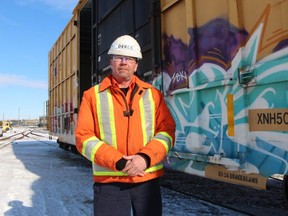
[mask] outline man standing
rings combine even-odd
[[[125,35],[116,39],[112,44],[108,52],[112,73],[99,84],[92,87],[84,93],[80,107],[75,135],[76,135],[76,144],[78,151],[92,162],[94,183],[94,215],[125,216],[130,214],[132,209],[134,215],[141,216],[162,216],[162,204],[159,177],[163,175],[163,160],[168,152],[173,147],[175,135],[175,123],[166,105],[162,93],[149,84],[142,81],[134,75],[138,66],[138,60],[142,59],[141,49],[137,41],[131,36]]]

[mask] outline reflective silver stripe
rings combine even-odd
[[[96,100],[97,108],[96,106],[98,121],[99,121],[100,135],[100,139],[109,144],[113,146],[117,149],[116,136],[116,129],[114,115],[114,109],[112,97],[110,89],[106,89],[105,91],[101,92],[99,92],[99,85],[97,85],[93,88],[95,89]]]
[[[151,89],[147,89],[142,97],[139,102],[141,119],[142,130],[143,138],[143,142],[145,146],[151,139],[154,135],[155,127],[155,102],[154,102]]]
[[[171,136],[166,132],[161,132],[157,133],[153,139],[157,140],[163,144],[166,150],[166,154],[167,153],[171,150],[172,146],[172,141],[173,141]]]
[[[123,173],[125,172],[111,170],[107,168],[100,166],[94,163],[93,164],[93,175],[96,176],[127,176],[127,174]]]
[[[96,176],[127,176],[127,174],[123,172],[119,171],[115,171],[105,168],[93,163],[93,175]],[[163,163],[160,163],[156,165],[145,170],[145,172],[153,172],[159,170],[163,168]]]
[[[99,85],[94,86],[94,90],[95,88],[97,117],[99,122],[100,134],[100,139],[106,143],[112,145],[117,149],[116,136],[116,127],[114,119],[114,110],[112,96],[109,88],[103,92],[99,92]],[[142,129],[143,137],[143,145],[145,145],[151,140],[154,135],[155,129],[155,103],[153,99],[152,90],[148,88],[139,102]],[[98,165],[93,162],[93,174],[96,176],[126,176],[126,174],[120,171],[114,171]],[[163,164],[161,163],[147,169],[146,172],[152,172],[163,168]],[[161,135],[155,138],[161,142],[164,142],[164,145],[167,149],[169,145],[167,141],[161,141],[164,139]],[[91,155],[96,152],[98,148],[91,148]],[[165,138],[167,136],[163,135]]]
[[[93,162],[94,162],[94,159],[95,153],[98,149],[103,143],[103,142],[95,137],[92,137],[88,139],[83,142],[82,155],[83,155],[88,159]]]

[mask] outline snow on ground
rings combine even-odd
[[[39,136],[35,136],[33,140],[27,137],[9,144],[5,141],[0,140],[0,215],[9,216],[46,216],[66,216],[88,216],[93,215],[93,201],[92,176],[90,164],[85,158],[63,150],[59,148],[55,140],[49,140],[47,132],[36,132],[46,136],[39,141]],[[163,216],[179,215],[183,216],[190,215],[240,215],[240,214],[224,208],[219,207],[203,201],[163,188]],[[5,134],[4,137],[23,131],[26,128],[19,128]]]

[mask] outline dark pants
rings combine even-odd
[[[130,216],[132,208],[134,216],[162,216],[162,203],[160,187],[159,183],[159,179],[154,179],[149,181],[141,183],[94,183],[93,190],[94,188],[94,216]]]

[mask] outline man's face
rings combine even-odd
[[[112,68],[112,74],[114,77],[119,83],[127,81],[130,81],[134,73],[135,72],[136,72],[138,65],[138,63],[135,58],[123,56],[120,56],[116,55],[118,56],[113,56],[110,60],[111,70]]]

